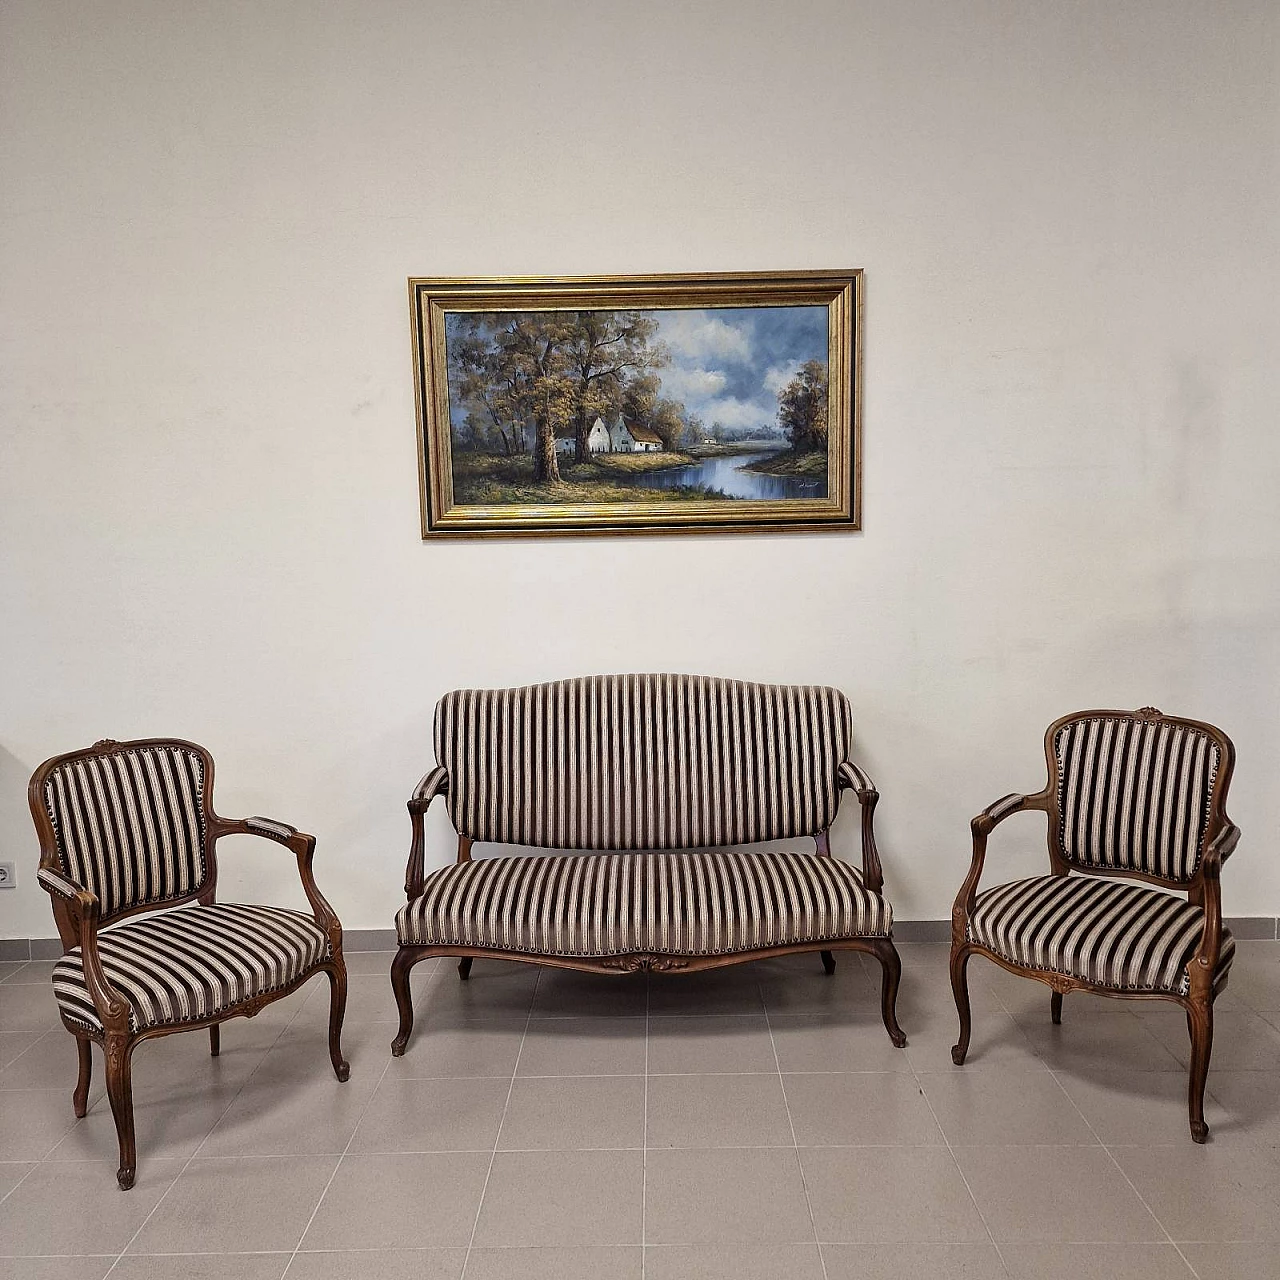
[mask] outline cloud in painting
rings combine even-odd
[[[766,391],[776,397],[797,374],[801,365],[801,361],[791,361],[786,363],[772,366],[765,373],[763,379],[763,386]]]
[[[748,363],[752,355],[750,336],[744,327],[726,320],[707,310],[662,311],[661,328],[662,337],[670,349],[675,363],[690,363],[709,360]]]
[[[728,379],[724,371],[699,368],[688,368],[675,365],[661,369],[662,394],[671,398],[688,401],[700,401],[719,395],[726,387]]]
[[[708,428],[717,423],[726,428],[737,429],[755,428],[765,431],[771,430],[775,425],[770,414],[758,402],[726,397],[701,402],[697,410]]]

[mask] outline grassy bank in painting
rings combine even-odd
[[[773,453],[766,457],[744,465],[742,469],[772,475],[807,477],[825,477],[828,469],[828,457],[825,451],[789,449]]]
[[[695,459],[688,454],[672,452],[593,455],[590,460],[579,465],[567,460],[560,463],[560,483],[535,482],[531,455],[500,456],[461,451],[453,455],[454,500],[458,505],[485,506],[508,504],[553,504],[726,499],[723,493],[700,486],[681,486],[656,490],[627,482],[630,475],[690,465]]]

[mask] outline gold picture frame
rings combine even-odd
[[[861,446],[863,271],[540,278],[412,278],[408,280],[414,353],[422,536],[432,538],[678,533],[857,531],[861,528]]]

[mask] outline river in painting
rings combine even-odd
[[[826,476],[775,475],[743,469],[747,465],[770,457],[777,449],[766,449],[756,452],[709,456],[688,465],[632,475],[629,480],[634,486],[657,490],[672,489],[684,486],[698,486],[721,493],[730,498],[772,500],[825,497],[827,489]]]

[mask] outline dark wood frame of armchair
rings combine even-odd
[[[896,1001],[901,975],[901,961],[890,934],[785,945],[743,952],[709,955],[674,955],[637,952],[596,957],[554,955],[455,945],[401,945],[391,966],[391,982],[399,1013],[399,1028],[391,1047],[394,1057],[405,1054],[414,1019],[409,973],[418,962],[434,956],[459,956],[458,970],[461,980],[468,979],[474,958],[490,958],[607,974],[646,972],[687,973],[790,954],[819,951],[826,975],[835,973],[835,950],[860,951],[874,956],[882,965],[881,1014],[887,1031],[895,1047],[905,1047],[907,1040],[896,1019]],[[412,822],[412,842],[406,870],[405,895],[410,902],[423,894],[425,877],[425,814],[432,800],[448,792],[447,772],[439,765],[422,778],[407,805]],[[881,896],[883,873],[874,834],[873,814],[880,795],[872,786],[853,783],[843,773],[838,775],[838,789],[852,789],[860,802],[864,887]],[[816,856],[831,857],[829,827],[814,834]],[[457,863],[470,861],[473,841],[470,837],[458,835]]]
[[[92,1072],[91,1043],[97,1043],[104,1052],[106,1088],[117,1131],[120,1159],[117,1180],[123,1191],[132,1188],[137,1171],[130,1061],[137,1046],[147,1039],[208,1027],[212,1057],[220,1054],[220,1023],[236,1017],[253,1017],[269,1004],[288,995],[322,971],[330,980],[329,1052],[337,1080],[348,1081],[350,1068],[342,1053],[340,1040],[345,1011],[347,981],[340,921],[314,881],[312,865],[317,839],[284,823],[258,817],[236,820],[219,817],[213,809],[214,762],[211,753],[197,744],[169,737],[124,741],[103,739],[86,749],[65,753],[42,763],[31,778],[27,794],[39,841],[42,884],[50,894],[53,913],[65,954],[80,946],[86,985],[104,1029],[100,1033],[63,1015],[63,1024],[76,1037],[80,1069],[72,1100],[76,1117],[84,1117]],[[295,854],[302,886],[316,921],[329,938],[332,956],[311,966],[291,984],[230,1006],[211,1017],[130,1030],[128,999],[109,982],[98,951],[99,927],[131,916],[196,901],[205,906],[214,904],[217,880],[216,841],[226,835],[255,835],[283,845]],[[206,828],[204,881],[190,893],[156,902],[134,905],[102,917],[98,896],[68,879],[63,871],[52,822],[44,801],[44,784],[54,770],[72,760],[138,749],[168,747],[192,751],[201,757],[204,767],[201,802]]]
[[[1234,744],[1221,730],[1205,722],[1165,715],[1153,706],[1132,710],[1085,710],[1059,718],[1045,731],[1044,746],[1048,776],[1045,787],[1035,795],[1008,794],[971,820],[973,850],[971,867],[953,905],[950,974],[960,1025],[959,1040],[952,1050],[953,1062],[962,1066],[970,1044],[971,1020],[966,968],[971,955],[981,954],[1009,972],[1043,982],[1051,988],[1051,1019],[1059,1025],[1064,994],[1079,989],[1112,998],[1173,1001],[1185,1009],[1191,1045],[1188,1097],[1190,1131],[1194,1142],[1205,1143],[1209,1131],[1203,1115],[1203,1099],[1212,1047],[1214,998],[1228,985],[1226,973],[1215,981],[1221,946],[1222,920],[1219,876],[1223,865],[1236,847],[1241,832],[1226,815],[1225,804],[1235,760]],[[1052,876],[1075,874],[1139,880],[1187,893],[1190,902],[1205,909],[1205,926],[1199,947],[1189,966],[1190,989],[1185,996],[1171,992],[1118,990],[1060,973],[1020,966],[966,937],[985,859],[988,836],[997,825],[1015,813],[1036,809],[1047,814],[1047,843]],[[1218,746],[1221,754],[1203,838],[1203,851],[1194,876],[1187,880],[1175,880],[1136,870],[1082,865],[1067,861],[1060,852],[1062,817],[1059,795],[1060,778],[1054,744],[1055,735],[1065,724],[1094,717],[1175,724],[1202,732]]]

